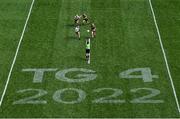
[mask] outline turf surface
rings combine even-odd
[[[3,102],[0,108],[0,117],[78,117],[171,117],[180,117],[178,111],[163,56],[148,0],[57,0],[36,0],[34,4],[33,8],[23,40],[18,55]],[[1,23],[0,32],[1,37],[0,52],[0,93],[2,94],[18,42],[32,1],[30,0],[22,0],[18,1],[12,0],[0,0],[0,25]],[[152,2],[157,18],[169,64],[178,97],[180,94],[179,79],[179,52],[180,47],[178,39],[180,38],[179,30],[180,20],[179,8],[180,2],[177,0],[152,0]],[[79,41],[74,34],[73,17],[76,13],[80,14],[85,13],[90,16],[90,20],[96,24],[97,28],[97,37],[91,40],[91,63],[89,66],[85,61],[85,38],[89,35],[86,31],[90,25],[81,25],[81,40]],[[79,83],[70,83],[62,80],[62,78],[58,79],[57,74],[63,69],[79,68],[90,69],[96,72],[97,77],[93,80]],[[136,68],[150,68],[153,75],[158,75],[160,78],[155,78],[150,82],[145,82],[140,78],[126,79],[119,76],[120,73],[126,70]],[[34,72],[27,72],[26,69],[43,69],[51,68],[55,71],[45,72],[42,82],[33,82]],[[155,92],[160,91],[159,95],[148,98],[149,102],[142,103],[143,100],[133,102],[133,100],[151,93],[146,89],[135,92],[131,91],[140,88],[153,88]],[[107,99],[107,103],[93,103],[94,100],[111,95],[113,93],[112,89],[117,89],[118,95],[112,98]],[[23,99],[37,94],[37,90],[33,89],[39,89],[42,96],[39,93],[38,98],[26,100],[20,100],[21,104],[17,104],[17,100]],[[78,79],[77,74],[83,74],[79,71],[67,73],[66,77]],[[69,89],[60,96],[53,96],[64,89]],[[112,88],[99,92],[95,92],[95,89]],[[76,90],[71,92],[71,89],[78,89],[82,95],[78,96]],[[71,104],[65,103],[79,100],[80,99],[79,103]],[[140,72],[135,72],[134,75],[140,75]],[[28,102],[32,104],[22,104],[22,102]],[[121,100],[122,102],[114,103],[112,102]],[[86,99],[83,98],[83,94],[86,94]],[[159,103],[154,103],[158,100]],[[24,91],[21,90],[28,89]]]

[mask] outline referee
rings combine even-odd
[[[86,41],[86,60],[89,65],[90,63],[90,39],[89,37]]]

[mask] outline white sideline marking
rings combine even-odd
[[[30,17],[31,13],[35,0],[32,0],[32,1],[29,11],[27,18],[25,22],[25,24],[20,38],[19,41],[16,51],[12,64],[9,72],[5,87],[2,95],[0,101],[0,106],[1,106],[6,92],[9,82],[12,72],[14,65],[16,61],[16,60],[19,50],[20,47],[23,39],[26,28]]]
[[[152,8],[152,4],[151,0],[149,0],[149,4],[151,9],[154,21],[158,35],[161,48],[165,62],[169,77],[173,91],[175,99],[179,113],[180,113],[180,107],[177,96],[175,88],[171,74],[169,67],[168,61],[167,60],[166,55],[162,41],[162,40],[159,29],[156,18],[153,7]]]

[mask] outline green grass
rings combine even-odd
[[[0,117],[22,117],[26,118],[39,117],[85,117],[89,118],[96,117],[118,117],[116,118],[133,117],[180,117],[176,104],[163,56],[148,0],[58,0],[36,0],[33,8],[15,64],[13,70],[4,100],[0,108]],[[0,94],[2,95],[9,71],[22,30],[31,4],[31,0],[24,1],[24,0],[17,1],[13,0],[0,0],[0,34],[1,38],[0,49]],[[177,93],[178,99],[180,98],[179,73],[180,69],[179,64],[180,47],[179,40],[180,36],[179,32],[180,18],[179,9],[180,1],[176,0],[152,0],[153,5],[162,37],[162,38],[169,63],[172,76]],[[80,14],[87,13],[91,20],[96,23],[97,29],[97,37],[91,41],[91,63],[89,66],[85,61],[85,38],[88,34],[86,32],[90,25],[81,25],[81,33],[82,37],[79,42],[74,33],[73,18],[76,13]],[[82,68],[89,69],[96,71],[97,77],[95,80],[78,83],[69,83],[64,81],[58,80],[56,76],[58,71],[71,68]],[[65,104],[54,100],[53,95],[59,89],[74,88],[82,90],[86,93],[86,98],[77,104]],[[119,73],[129,69],[138,68],[145,68],[150,67],[153,75],[157,75],[160,77],[150,82],[143,82],[142,78],[127,79],[119,77]],[[23,93],[17,93],[17,91],[26,89],[41,89],[47,91],[46,95],[34,100],[47,101],[47,104],[12,104],[17,100],[37,94],[36,92],[30,91]],[[112,94],[114,92],[108,90],[98,93],[93,91],[99,88],[113,88],[122,90],[123,94],[111,100],[125,100],[125,103],[101,103],[103,104],[92,103],[93,100]],[[148,91],[142,90],[135,93],[129,91],[138,88],[151,88],[159,90],[161,94],[149,99],[154,100],[163,100],[165,103],[130,103],[133,99],[150,94]],[[28,68],[57,68],[57,71],[49,72],[45,72],[42,83],[33,83],[34,72],[23,72],[22,70]],[[79,97],[74,91],[68,91],[62,94],[62,100],[71,102]],[[65,76],[72,78],[77,78],[77,74],[83,73],[78,71],[69,73]],[[134,73],[135,76],[141,73]]]
[[[7,78],[11,63],[15,53],[15,50],[17,46],[19,40],[23,27],[27,15],[28,9],[29,11],[30,3],[32,1],[19,1],[13,0],[9,1],[5,0],[1,0],[0,3],[0,42],[1,40],[0,47],[0,94],[2,93],[4,88],[5,82]]]

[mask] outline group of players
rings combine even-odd
[[[80,30],[80,22],[82,21],[83,24],[89,24],[90,22],[88,16],[86,15],[87,14],[79,15],[78,14],[74,16],[75,31],[75,32],[79,39],[79,41],[81,37]],[[90,38],[95,38],[96,36],[96,27],[94,23],[91,23],[90,30],[87,30],[87,32],[90,32],[91,30],[91,37],[87,37],[86,42],[86,60],[89,65],[90,63]]]
[[[86,14],[80,15],[78,15],[78,14],[74,16],[75,31],[75,32],[79,39],[79,41],[81,37],[80,32],[80,22],[82,19],[83,24],[89,24],[90,22],[88,16]],[[96,35],[96,27],[94,23],[91,23],[91,36],[93,39]],[[90,31],[88,30],[87,30],[88,32]]]

